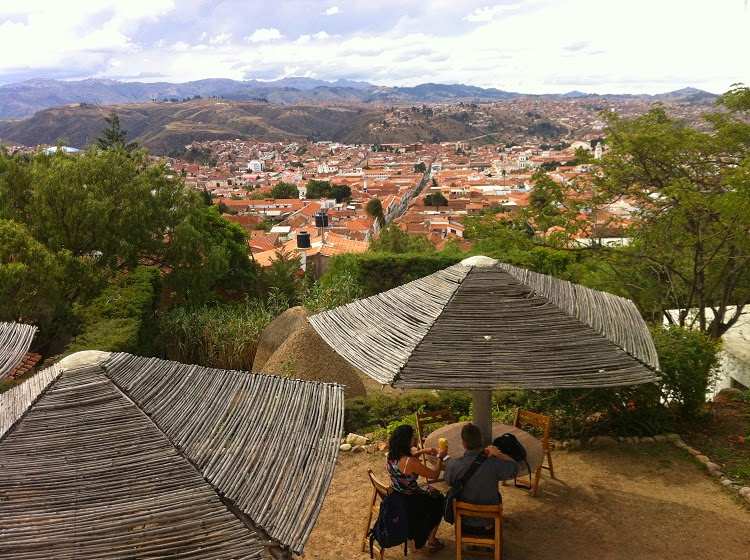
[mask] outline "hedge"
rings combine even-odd
[[[160,277],[157,267],[140,267],[118,277],[96,298],[86,306],[76,306],[75,312],[81,323],[79,334],[72,341],[66,353],[92,349],[111,352],[127,352],[144,356],[159,355],[160,350],[157,342],[155,312],[160,291]]]

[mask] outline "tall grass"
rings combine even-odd
[[[208,305],[193,308],[179,307],[173,309],[163,316],[160,329],[166,354],[169,359],[185,363],[190,363],[223,369],[250,370],[256,353],[258,340],[263,330],[283,309],[278,309],[273,305],[254,300],[248,300],[243,303]]]

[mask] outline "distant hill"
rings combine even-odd
[[[278,141],[330,140],[344,143],[437,142],[477,138],[482,141],[518,141],[538,138],[541,142],[562,138],[568,130],[543,119],[530,119],[514,114],[496,114],[480,123],[475,122],[474,116],[482,109],[467,106],[465,110],[433,115],[431,111],[422,112],[417,106],[408,111],[409,119],[400,118],[386,107],[360,103],[334,107],[325,103],[285,105],[256,101],[239,101],[210,98],[203,98],[175,103],[135,103],[123,104],[116,107],[120,120],[130,139],[136,140],[155,154],[163,155],[196,141],[231,139]],[[0,138],[7,144],[37,145],[62,143],[80,149],[92,144],[106,124],[104,120],[113,107],[104,105],[81,104],[61,106],[39,111],[29,119],[0,121]]]
[[[41,110],[56,106],[83,103],[110,105],[128,103],[191,99],[195,97],[218,97],[235,100],[263,100],[277,104],[293,104],[315,102],[403,103],[488,102],[517,98],[522,94],[491,88],[483,88],[458,84],[441,84],[427,83],[412,87],[390,87],[378,86],[365,82],[342,80],[331,82],[302,77],[291,77],[275,81],[263,82],[255,80],[239,81],[224,79],[207,79],[182,83],[155,82],[151,83],[90,79],[78,81],[64,81],[37,79],[0,86],[0,118],[21,118],[28,117]],[[660,99],[673,99],[688,97],[698,100],[717,96],[694,88],[684,89],[654,96],[616,95],[612,97],[638,97]],[[578,90],[562,94],[544,95],[545,98],[597,97]]]

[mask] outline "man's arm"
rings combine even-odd
[[[497,447],[491,445],[487,447],[488,456],[500,459],[500,461],[495,461],[498,479],[504,480],[516,477],[520,469],[520,465],[508,455],[501,452]]]

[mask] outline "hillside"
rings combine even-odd
[[[205,98],[175,103],[145,103],[120,105],[116,107],[129,138],[136,140],[155,154],[162,155],[192,142],[216,139],[240,139],[273,141],[290,140],[331,140],[345,143],[432,142],[463,140],[489,135],[505,140],[537,136],[544,139],[553,140],[567,133],[567,129],[545,121],[531,121],[500,111],[487,119],[477,107],[455,108],[427,114],[411,109],[384,109],[360,104],[339,106],[319,104],[281,105],[255,101],[234,101]],[[37,145],[63,143],[80,149],[91,144],[105,125],[104,118],[112,110],[110,106],[82,104],[57,107],[40,111],[29,119],[0,122],[0,139],[7,144]]]
[[[214,97],[242,101],[262,99],[274,104],[291,104],[323,102],[363,103],[379,105],[394,103],[455,103],[461,101],[469,103],[486,103],[518,98],[521,94],[493,88],[483,88],[458,84],[425,83],[412,87],[386,87],[363,82],[340,80],[332,82],[300,77],[292,77],[273,81],[262,82],[257,80],[239,81],[224,79],[207,79],[182,83],[156,82],[152,83],[91,79],[72,81],[36,79],[15,83],[0,85],[0,118],[26,118],[41,110],[62,105],[83,103],[109,105],[161,101],[179,101],[201,97]],[[671,99],[691,97],[696,100],[717,97],[713,94],[692,88],[685,89],[657,95],[613,95],[612,98]],[[541,96],[550,99],[560,99],[598,96],[577,91],[567,93]]]

